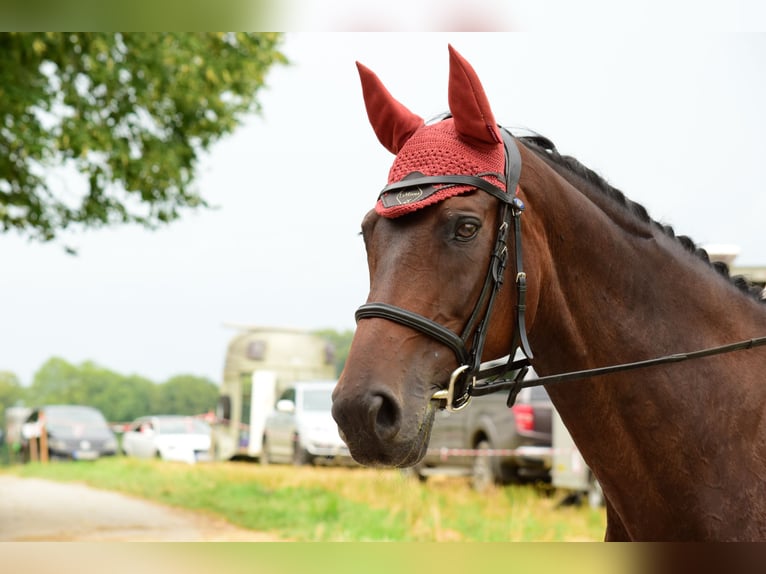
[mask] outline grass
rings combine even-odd
[[[194,510],[224,518],[237,526],[271,533],[281,539],[297,541],[541,541],[602,540],[605,526],[605,511],[581,507],[556,507],[563,495],[527,485],[497,487],[485,493],[474,492],[464,478],[433,477],[423,485],[394,471],[359,468],[268,466],[246,463],[213,463],[191,466],[180,463],[115,457],[91,462],[36,464],[8,467],[3,472],[21,476],[82,483],[99,488],[118,491],[177,507]]]

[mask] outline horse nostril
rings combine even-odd
[[[339,432],[352,451],[354,446],[368,448],[385,448],[385,443],[394,439],[401,429],[402,423],[402,410],[400,405],[387,389],[379,388],[375,390],[366,390],[360,394],[336,395],[333,400],[332,413],[338,426]]]
[[[389,440],[395,436],[399,431],[401,424],[401,411],[397,403],[387,394],[378,392],[374,394],[370,402],[370,407],[369,412],[372,425],[373,424],[376,434],[380,440]]]

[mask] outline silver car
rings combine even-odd
[[[331,414],[332,394],[336,381],[313,381],[295,383],[286,389],[280,396],[273,411],[266,419],[264,429],[261,463],[281,462],[302,465],[323,462],[351,463],[351,459],[348,448],[340,438],[336,424]]]
[[[123,435],[122,444],[122,450],[127,455],[142,458],[158,458],[193,463],[209,459],[210,439],[211,430],[209,424],[200,419],[191,416],[173,415],[142,416],[134,421]]]

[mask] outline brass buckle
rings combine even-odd
[[[466,393],[467,398],[464,403],[456,407],[454,406],[455,398],[455,384],[459,377],[465,370],[469,369],[469,365],[462,365],[455,370],[451,375],[449,385],[447,389],[441,389],[435,392],[432,396],[432,400],[445,400],[446,402],[445,409],[450,412],[457,412],[468,406],[472,399],[471,395],[467,392]],[[475,381],[475,376],[474,381],[468,386],[467,391]]]

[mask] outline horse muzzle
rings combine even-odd
[[[339,428],[339,433],[349,448],[351,455],[358,463],[368,466],[403,467],[412,466],[424,457],[427,448],[435,410],[432,406],[420,411],[421,416],[405,414],[405,408],[395,396],[384,386],[374,387],[361,393],[345,392],[340,383],[333,396],[332,414]]]

